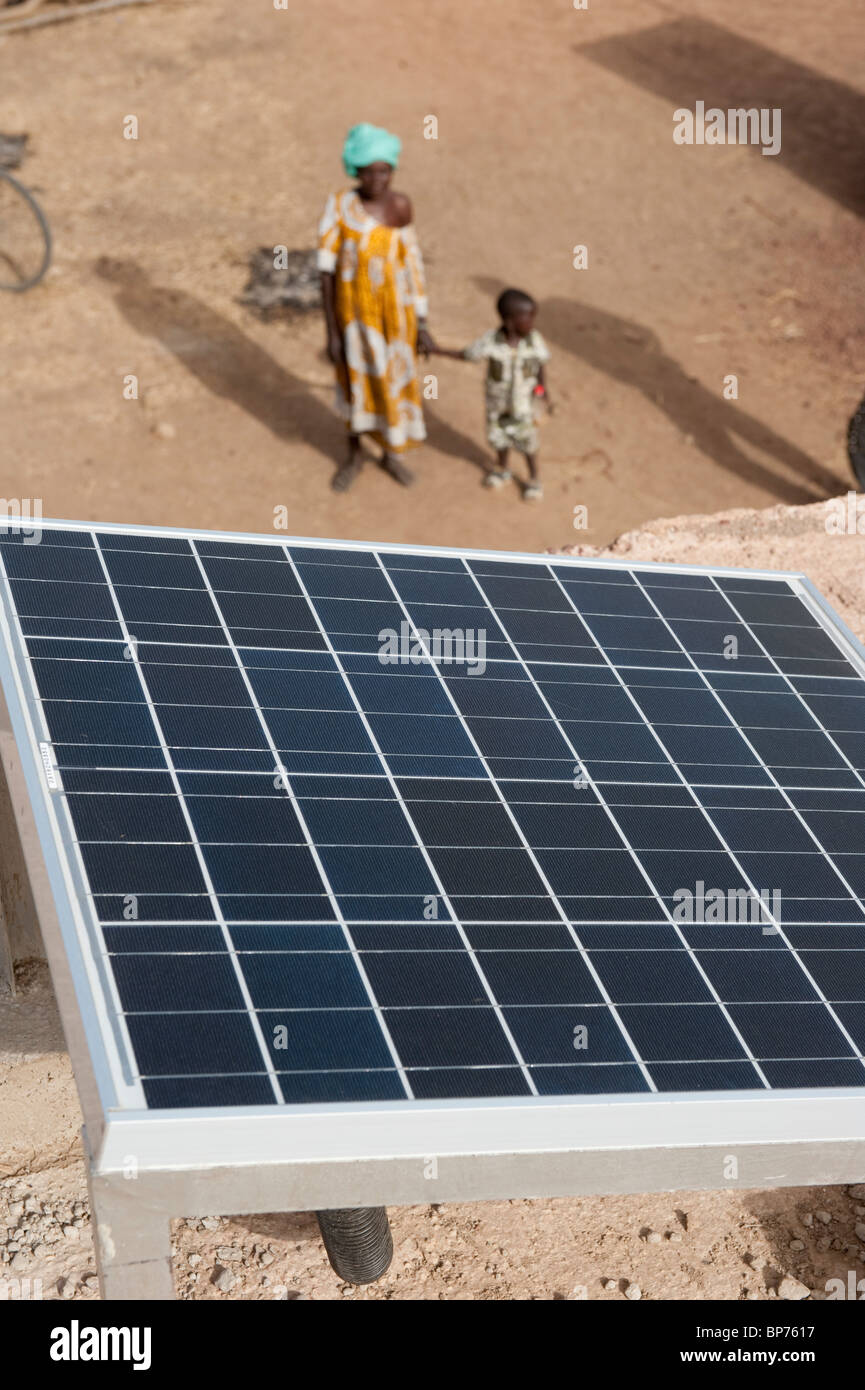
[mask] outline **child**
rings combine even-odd
[[[491,488],[500,488],[513,477],[507,467],[509,451],[513,447],[525,455],[530,479],[522,486],[525,501],[539,501],[543,494],[538,475],[537,458],[538,438],[533,409],[534,397],[543,398],[549,411],[553,409],[546,391],[544,367],[550,356],[546,343],[534,328],[537,306],[531,296],[517,289],[506,289],[496,301],[501,327],[485,333],[471,346],[461,351],[444,349],[436,345],[432,350],[438,354],[470,361],[487,360],[485,391],[487,438],[497,455],[496,467],[485,474],[484,484]]]

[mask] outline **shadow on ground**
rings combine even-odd
[[[686,18],[576,47],[577,52],[671,103],[669,114],[658,113],[672,138],[672,110],[680,108],[694,109],[698,99],[708,108],[780,108],[782,112],[782,145],[779,155],[766,158],[755,145],[752,153],[768,168],[780,165],[854,213],[865,217],[865,180],[862,157],[862,132],[865,127],[865,94],[706,19]]]
[[[94,269],[112,288],[117,307],[138,334],[156,339],[218,399],[233,401],[284,442],[303,440],[316,449],[331,465],[342,461],[344,445],[339,421],[334,411],[314,394],[303,380],[290,372],[233,323],[187,291],[156,285],[142,268],[132,261],[101,258]]]
[[[816,1292],[818,1299],[826,1297],[828,1280],[840,1279],[846,1292],[849,1287],[851,1271],[855,1274],[854,1284],[865,1276],[865,1264],[860,1253],[861,1243],[853,1232],[857,1217],[854,1210],[855,1203],[844,1186],[833,1186],[757,1191],[748,1194],[747,1205],[770,1248],[770,1261],[762,1267],[756,1260],[750,1266],[766,1290],[777,1288],[782,1278],[789,1275]]]

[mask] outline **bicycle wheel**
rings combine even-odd
[[[45,217],[32,195],[7,171],[0,167],[0,290],[23,292],[35,286],[45,275],[51,260],[51,234]]]

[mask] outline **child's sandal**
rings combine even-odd
[[[539,501],[543,499],[543,490],[541,484],[537,482],[526,483],[523,489],[523,501]]]
[[[496,489],[500,488],[512,480],[512,476],[509,470],[494,470],[486,473],[483,481],[485,487],[492,489]]]

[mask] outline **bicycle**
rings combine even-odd
[[[0,291],[23,292],[32,288],[42,280],[51,262],[52,244],[51,232],[44,214],[32,194],[4,168],[0,165]]]

